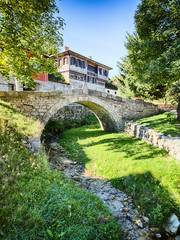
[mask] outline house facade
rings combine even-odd
[[[56,59],[58,66],[58,72],[62,74],[67,82],[72,86],[74,85],[78,86],[83,84],[83,82],[86,82],[88,88],[91,89],[101,91],[105,91],[105,83],[108,81],[109,77],[109,72],[112,68],[93,60],[92,57],[86,57],[73,51],[69,50],[69,48],[65,47],[63,53],[57,58]]]

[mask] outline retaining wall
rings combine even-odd
[[[125,132],[146,142],[156,147],[158,147],[164,149],[171,155],[180,160],[180,137],[169,137],[155,131],[137,123],[132,122],[130,121],[126,121],[125,124],[124,132]]]

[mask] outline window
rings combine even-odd
[[[80,79],[82,81],[85,79],[81,76]]]
[[[78,58],[76,61],[77,61],[77,66],[80,67],[81,66],[81,62]]]
[[[92,77],[92,83],[94,83],[94,77]]]
[[[107,93],[109,93],[109,90],[107,90]]]
[[[117,94],[117,92],[114,93]]]
[[[75,65],[75,58],[73,57],[70,58],[70,63],[71,65]]]
[[[13,84],[8,84],[8,91],[15,91],[15,85]]]
[[[87,76],[87,82],[89,82],[90,78],[91,77]]]
[[[99,68],[99,74],[102,75],[102,70],[103,69]]]
[[[85,63],[86,62],[82,61],[82,68],[85,68]]]
[[[96,67],[89,65],[88,66],[88,70],[94,73],[97,73],[97,67]]]
[[[107,70],[104,70],[103,73],[103,75],[107,77],[108,75],[108,74]]]
[[[74,77],[74,75],[72,74],[70,74],[70,78],[73,79]]]
[[[67,64],[67,58],[63,58],[63,65]]]

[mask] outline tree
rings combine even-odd
[[[56,17],[59,13],[55,0],[0,0],[0,72],[4,77],[8,79],[9,75],[16,77],[18,81],[28,86],[33,86],[33,77],[37,76],[39,72],[48,73],[56,72],[57,68],[55,60],[50,56],[55,55],[59,52],[59,48],[63,43],[62,35],[60,31],[64,24],[64,20],[60,17]]]
[[[166,85],[160,84],[156,86],[153,85],[142,81],[135,76],[133,72],[133,67],[128,57],[124,57],[126,58],[122,58],[122,62],[118,62],[117,64],[120,73],[116,80],[119,82],[119,94],[124,97],[131,98],[141,97],[145,99],[158,99],[163,97],[164,96],[164,92],[167,90]]]
[[[179,119],[180,121],[180,100],[179,102],[180,96],[180,82],[175,82],[177,83],[172,84],[171,88],[167,91],[167,97],[169,100],[170,101],[174,104],[177,104],[178,102],[177,113],[177,119]]]
[[[163,94],[165,95],[166,91],[170,88],[173,83],[179,80],[180,64],[180,23],[179,19],[180,5],[178,0],[142,0],[138,7],[134,17],[135,19],[135,32],[133,35],[127,34],[127,41],[125,45],[128,51],[127,58],[131,66],[131,70],[130,74],[135,78],[138,83],[144,84],[149,84],[150,89],[160,88],[161,93],[159,97]]]

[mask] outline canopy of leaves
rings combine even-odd
[[[171,104],[177,104],[180,98],[180,82],[175,82],[177,83],[172,84],[171,88],[167,91],[167,95],[168,99],[173,103]]]
[[[10,75],[17,78],[17,80],[29,86],[31,86],[33,82],[33,77],[36,77],[39,72],[48,73],[52,73],[57,70],[57,66],[55,60],[49,57],[56,54],[59,52],[59,48],[63,43],[62,35],[60,31],[64,24],[64,20],[60,17],[58,17],[59,12],[55,0],[0,0],[0,73],[4,76],[8,78]]]
[[[126,74],[124,76],[120,76],[122,85],[127,89],[129,88],[133,94],[144,97],[149,95],[155,99],[161,98],[171,86],[175,82],[179,80],[180,74],[180,23],[179,19],[180,5],[178,0],[142,0],[138,7],[134,17],[135,19],[135,27],[136,31],[133,35],[127,34],[127,41],[125,45],[128,51],[128,54],[126,58],[122,59],[122,63],[118,63],[120,69],[123,68]]]
[[[143,97],[141,98],[148,99],[157,99],[162,98],[164,97],[164,93],[167,89],[167,86],[159,83],[157,86],[144,82],[141,80],[137,79],[137,78],[134,74],[132,65],[128,57],[124,58],[122,58],[123,62],[118,62],[117,65],[120,71],[120,75],[116,78],[119,83],[119,95],[123,97],[130,98]]]

